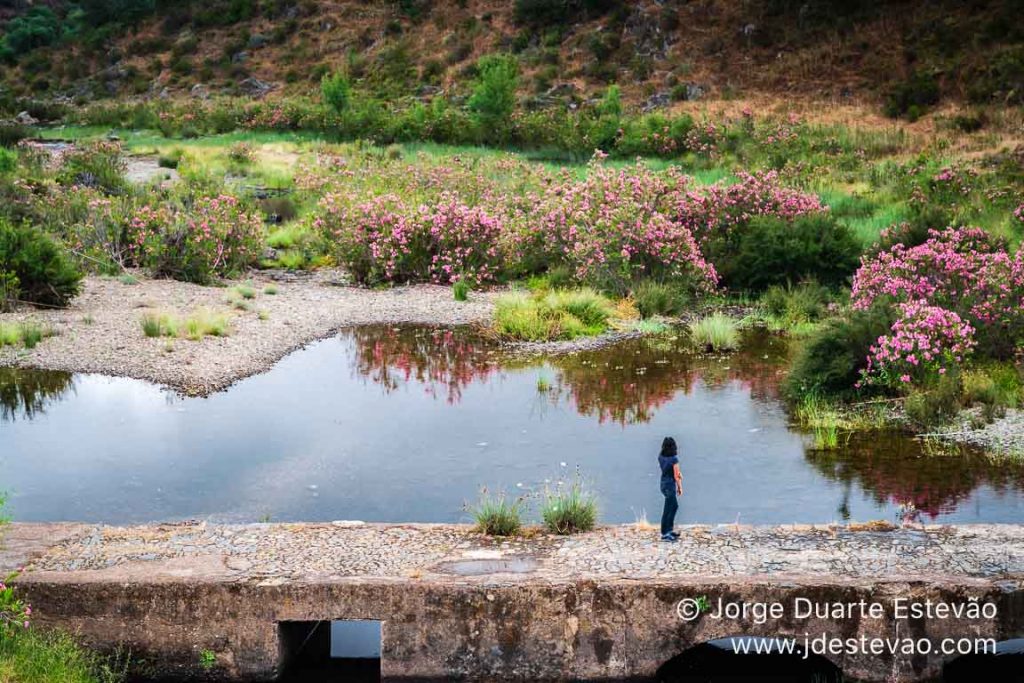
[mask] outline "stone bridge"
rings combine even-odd
[[[891,528],[880,525],[764,527],[688,526],[677,544],[659,543],[655,531],[629,526],[608,527],[573,537],[554,537],[535,531],[510,541],[482,537],[464,525],[384,525],[337,523],[220,525],[201,523],[122,527],[75,524],[13,524],[4,536],[0,567],[27,567],[18,584],[31,601],[39,627],[60,626],[101,649],[125,646],[148,663],[152,677],[210,677],[211,652],[213,673],[228,680],[253,681],[273,679],[288,650],[281,624],[338,620],[381,621],[381,671],[384,679],[618,680],[652,678],[663,663],[693,646],[717,638],[736,635],[926,640],[937,645],[947,638],[1007,640],[1024,637],[1024,525]],[[935,679],[951,656],[934,653],[836,651],[826,654],[848,677],[870,681],[914,681]],[[955,618],[935,612],[939,605],[983,607],[986,614]],[[680,617],[679,602],[691,598],[702,608],[691,621]],[[740,612],[729,616],[716,614],[720,599]],[[930,610],[927,614],[898,613],[901,607]]]

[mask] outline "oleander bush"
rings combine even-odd
[[[234,196],[221,194],[214,196],[197,196],[182,205],[164,204],[141,206],[132,216],[128,229],[128,251],[134,264],[149,269],[155,275],[199,283],[208,283],[219,277],[238,275],[258,259],[264,240],[264,225],[259,215]]]

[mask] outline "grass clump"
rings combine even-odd
[[[846,430],[848,425],[839,411],[834,405],[822,399],[816,394],[812,393],[805,396],[797,409],[797,419],[802,426],[813,431],[815,450],[832,450],[839,447],[842,435]]]
[[[739,325],[733,318],[721,313],[715,313],[690,323],[689,328],[692,339],[699,346],[710,352],[716,352],[732,350],[739,346]]]
[[[256,292],[252,286],[246,285],[236,285],[233,289],[235,294],[243,299],[251,300],[255,298]]]
[[[227,336],[230,331],[228,316],[224,314],[212,312],[206,309],[199,309],[183,320],[170,314],[157,312],[144,314],[140,319],[140,324],[145,335],[150,338],[165,337],[184,337],[195,341],[207,336]]]
[[[522,510],[524,503],[521,497],[510,501],[504,494],[496,496],[491,496],[485,488],[481,493],[479,501],[468,509],[475,520],[477,531],[490,536],[514,536],[522,529]]]
[[[647,318],[655,316],[678,316],[685,310],[690,298],[687,290],[679,284],[673,283],[662,283],[654,281],[643,281],[634,288],[632,293],[635,304],[642,317]]]
[[[53,331],[33,322],[26,322],[22,323],[0,323],[0,347],[22,345],[27,349],[33,349],[45,338],[54,335]]]
[[[773,330],[797,333],[813,330],[816,323],[823,319],[827,312],[828,290],[813,282],[807,282],[794,287],[790,286],[775,285],[769,288],[761,298],[761,302],[768,327]]]
[[[69,635],[59,632],[42,632],[31,629],[24,629],[0,638],[0,681],[16,683],[119,683],[126,679],[126,665],[117,658],[107,659],[84,648]]]
[[[464,280],[458,280],[453,286],[453,296],[455,301],[464,302],[468,300],[468,294],[470,290],[469,284]]]
[[[590,289],[585,288],[574,290],[537,291],[532,294],[514,293],[500,297],[496,303],[494,326],[500,336],[521,341],[548,341],[598,335],[606,331],[615,312],[614,304],[606,297]]]
[[[275,285],[267,285],[263,290],[264,295],[276,295],[279,290]]]
[[[541,514],[544,524],[549,531],[561,535],[566,535],[590,531],[596,526],[598,512],[596,500],[593,495],[584,491],[578,478],[568,489],[547,492],[542,504]]]

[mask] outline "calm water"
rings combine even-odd
[[[681,521],[778,523],[901,518],[900,505],[912,504],[923,521],[1018,522],[1024,519],[1024,472],[971,456],[927,456],[915,441],[892,434],[860,435],[839,451],[813,452],[810,438],[791,427],[777,395],[786,360],[785,342],[763,335],[748,336],[742,352],[721,358],[701,358],[674,335],[627,342],[608,349],[554,359],[510,360],[485,341],[461,331],[419,327],[367,327],[353,329],[287,357],[268,372],[208,398],[181,398],[145,382],[88,375],[0,370],[0,489],[10,492],[10,512],[20,520],[78,520],[126,523],[193,518],[233,521],[271,520],[467,521],[463,507],[483,486],[529,496],[579,476],[598,494],[604,521],[628,523],[644,515],[654,521],[660,512],[656,455],[662,436],[674,434],[681,447],[684,482]]]

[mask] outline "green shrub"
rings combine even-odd
[[[18,144],[22,140],[30,136],[31,132],[27,126],[8,122],[0,122],[0,147],[12,147]]]
[[[485,489],[481,493],[480,500],[469,509],[475,521],[477,531],[490,536],[512,536],[517,534],[522,526],[522,510],[525,502],[520,498],[510,501],[503,495],[492,497]]]
[[[453,286],[453,296],[455,301],[463,302],[468,300],[468,294],[470,290],[469,284],[464,280],[459,280]]]
[[[348,108],[351,98],[351,87],[347,77],[342,73],[336,72],[332,74],[324,76],[321,81],[321,96],[324,102],[335,112],[340,114]]]
[[[685,310],[691,298],[689,290],[680,284],[669,282],[658,282],[651,280],[644,280],[634,287],[632,295],[638,310],[643,317],[647,318],[658,315],[665,316],[678,316]]]
[[[0,175],[4,175],[12,173],[17,168],[17,160],[18,158],[16,153],[0,146]]]
[[[866,368],[869,349],[880,336],[889,334],[895,315],[893,309],[886,305],[878,304],[866,311],[852,311],[848,316],[831,320],[804,342],[797,353],[785,386],[787,396],[796,400],[810,393],[818,393],[824,396],[850,396],[861,378],[861,371]]]
[[[508,123],[515,106],[515,96],[518,79],[518,64],[514,56],[508,55],[488,55],[481,58],[477,64],[478,76],[473,86],[473,91],[467,103],[471,111],[476,113],[484,124],[499,134],[503,134],[503,129]]]
[[[165,154],[161,154],[158,158],[158,166],[162,168],[177,169],[184,153],[182,149],[176,147]]]
[[[828,290],[815,282],[811,281],[795,286],[774,285],[768,288],[761,299],[766,313],[774,324],[783,329],[820,320],[826,313],[828,301]]]
[[[16,287],[16,298],[32,303],[50,306],[65,306],[79,292],[82,275],[73,264],[63,249],[47,235],[26,224],[14,225],[0,217],[0,278],[5,282],[5,289]]]
[[[930,106],[936,104],[939,100],[940,94],[938,82],[933,76],[915,71],[906,81],[898,83],[891,88],[886,96],[884,109],[886,116],[893,118],[904,116],[913,121],[920,117]]]
[[[826,286],[843,285],[858,267],[861,250],[860,243],[849,228],[824,213],[801,216],[791,222],[779,218],[765,216],[753,218],[740,237],[737,250],[731,252],[720,249],[712,259],[724,285],[732,288],[761,291],[772,285],[793,283],[813,279]]]
[[[67,186],[82,186],[99,189],[110,194],[122,192],[127,186],[125,175],[126,165],[121,153],[121,148],[117,143],[95,142],[74,149],[65,155],[58,176],[58,181]]]
[[[732,350],[739,346],[739,330],[738,323],[730,317],[721,313],[716,313],[690,323],[689,328],[692,340],[700,347],[709,352],[716,352]]]
[[[569,488],[546,492],[541,509],[542,520],[549,531],[561,535],[568,535],[592,530],[596,525],[598,513],[596,500],[593,495],[584,491],[578,478]]]

